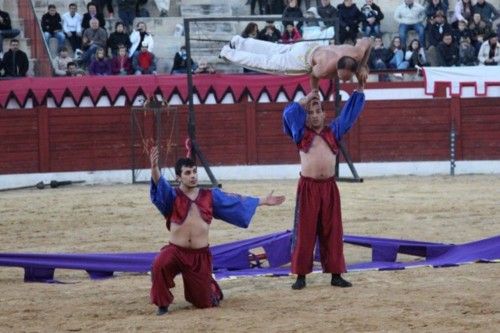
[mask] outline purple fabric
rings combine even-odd
[[[344,242],[360,246],[372,248],[372,261],[348,265],[348,271],[369,270],[395,270],[421,266],[446,267],[475,262],[491,262],[500,260],[500,235],[478,241],[457,245],[360,236],[345,235]],[[7,253],[0,253],[0,266],[23,267],[25,271],[25,282],[58,282],[53,279],[55,268],[86,270],[93,279],[112,277],[114,272],[133,272],[144,273],[149,271],[156,253],[152,252],[142,253],[109,253],[63,254]],[[286,231],[218,245],[212,247],[214,273],[217,279],[239,276],[269,275],[280,276],[290,274],[290,268],[286,265],[290,263],[290,231]],[[262,260],[251,255],[252,249],[264,248],[269,267],[264,267]],[[414,255],[425,259],[408,262],[400,262],[396,261],[398,253]],[[321,270],[319,266],[314,270]]]

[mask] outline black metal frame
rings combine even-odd
[[[185,42],[187,61],[188,108],[188,133],[191,144],[191,156],[196,162],[196,157],[199,158],[208,175],[213,186],[220,186],[212,172],[209,165],[200,148],[196,140],[195,129],[195,116],[193,100],[193,94],[194,90],[193,85],[192,70],[191,47],[190,26],[190,22],[230,22],[253,21],[261,22],[264,21],[283,21],[282,16],[276,15],[256,15],[252,16],[222,17],[202,17],[184,18],[184,28]],[[347,163],[354,178],[349,178],[339,177],[339,156],[337,156],[335,168],[336,174],[336,179],[339,181],[360,182],[364,181],[359,176],[355,168],[351,158],[346,148],[342,142],[339,142],[340,147],[340,151]],[[335,28],[335,44],[339,44],[339,21],[337,18],[329,19],[293,18],[294,21],[301,21],[334,22]],[[341,97],[339,91],[340,83],[338,77],[334,81],[333,89],[334,97],[334,104],[337,117],[340,112],[340,103]]]

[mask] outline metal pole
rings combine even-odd
[[[194,146],[193,143],[196,140],[195,135],[195,117],[193,95],[193,88],[192,67],[191,56],[190,33],[190,25],[189,20],[184,19],[184,25],[185,43],[187,58],[187,73],[188,95],[188,135],[191,141],[191,158],[196,162],[195,144]]]
[[[456,136],[455,127],[452,121],[452,124],[450,134],[450,175],[453,176],[455,175],[455,171],[456,145]]]

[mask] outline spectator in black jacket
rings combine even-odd
[[[343,44],[349,40],[352,45],[354,45],[358,35],[359,31],[359,25],[364,17],[358,8],[353,2],[353,0],[344,0],[343,3],[337,6],[340,27],[339,36],[340,43]]]
[[[443,13],[447,13],[448,9],[448,1],[444,2],[441,0],[430,0],[425,9],[426,13],[427,20],[427,24],[431,24],[433,23],[433,19],[437,11],[442,11]]]
[[[3,59],[3,64],[6,77],[25,77],[27,72],[29,68],[29,62],[26,53],[19,49],[19,40],[15,39],[11,39],[10,44],[10,50],[5,53]]]
[[[283,27],[286,27],[290,22],[296,26],[296,27],[301,33],[301,28],[303,24],[303,22],[299,22],[295,25],[294,22],[296,18],[303,18],[303,14],[301,10],[298,6],[297,4],[297,0],[288,0],[288,5],[283,12],[282,16],[283,22],[282,21]]]
[[[380,35],[380,21],[385,17],[381,10],[379,6],[378,6],[371,0],[366,0],[366,2],[361,9],[361,12],[363,16],[362,25],[362,30],[365,37],[370,37]]]
[[[446,21],[443,11],[437,11],[433,19],[434,23],[430,26],[429,31],[429,39],[428,41],[430,46],[437,46],[443,39],[444,33],[452,33],[452,28]]]
[[[261,30],[259,32],[257,36],[257,39],[261,40],[275,43],[279,41],[281,37],[281,33],[275,26],[273,21],[266,21],[266,26]]]
[[[98,12],[97,9],[97,4],[93,2],[89,2],[87,5],[87,11],[88,12],[83,15],[82,24],[82,32],[86,29],[90,28],[90,21],[93,17],[97,19],[99,23],[99,27],[104,28],[105,28],[105,20],[103,14]]]
[[[57,11],[55,5],[51,4],[48,7],[48,12],[43,15],[41,20],[41,24],[44,37],[47,46],[50,46],[49,42],[51,38],[56,38],[58,42],[58,49],[64,47],[65,41],[65,35],[63,31],[62,25],[62,21],[61,17]]]
[[[373,44],[368,63],[369,68],[376,70],[386,69],[389,67],[389,63],[392,57],[393,57],[393,53],[388,49],[384,47],[382,37],[378,34],[374,39]],[[379,81],[389,81],[389,78],[387,74],[379,74]]]
[[[129,34],[125,30],[123,22],[118,21],[115,25],[115,31],[109,35],[107,42],[107,46],[111,49],[112,56],[116,56],[118,54],[118,50],[120,46],[125,46],[128,52],[131,45]]]
[[[492,22],[500,16],[500,14],[497,8],[491,4],[484,0],[477,0],[476,4],[472,6],[473,13],[478,13],[480,14],[482,19],[491,24]]]
[[[2,58],[3,54],[3,42],[4,38],[13,38],[19,35],[20,34],[20,30],[16,29],[12,29],[10,16],[7,12],[0,10],[0,59]]]
[[[476,55],[476,51],[474,47],[472,46],[470,38],[466,37],[462,37],[460,41],[459,48],[459,64],[462,66],[474,66],[478,64],[478,59]]]
[[[468,29],[466,21],[460,20],[459,22],[458,20],[458,25],[457,29],[453,29],[453,38],[456,43],[460,43],[463,37],[464,38],[468,38],[470,43],[472,38],[472,34],[470,30]]]
[[[330,0],[321,0],[321,6],[318,7],[318,13],[321,18],[326,19],[332,19],[337,18],[338,14],[338,12],[336,8],[331,5]],[[335,22],[331,21],[325,21],[324,23],[325,27],[335,26]]]
[[[459,50],[457,46],[453,41],[452,32],[445,32],[442,41],[437,47],[440,64],[439,66],[450,67],[455,66],[459,66]]]

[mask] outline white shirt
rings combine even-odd
[[[63,29],[65,33],[71,32],[75,32],[79,35],[81,35],[82,31],[81,23],[83,18],[81,14],[77,13],[76,12],[74,16],[71,16],[69,12],[67,12],[62,15]]]

